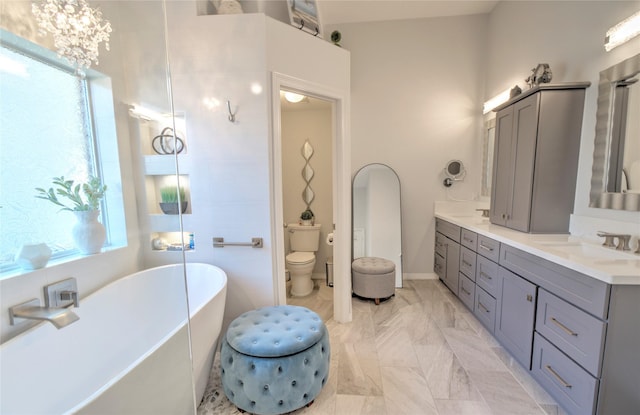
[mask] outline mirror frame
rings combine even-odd
[[[632,193],[618,193],[606,192],[606,177],[608,176],[609,164],[610,141],[612,128],[612,112],[614,96],[614,84],[618,81],[626,79],[640,72],[640,53],[600,72],[598,92],[595,135],[589,207],[633,211],[640,211],[640,194]]]
[[[352,200],[351,213],[351,240],[353,241],[354,237],[355,221],[355,207],[356,209],[355,196],[356,180],[359,174],[368,168],[379,167],[385,168],[394,175],[398,184],[398,192],[399,198],[398,202],[399,206],[400,236],[400,256],[398,261],[392,259],[393,262],[400,265],[399,270],[396,266],[396,275],[394,282],[396,288],[404,288],[404,254],[402,241],[403,239],[403,228],[402,205],[402,185],[398,173],[390,166],[384,163],[377,162],[373,162],[364,165],[357,169],[353,174],[351,182],[351,196]],[[351,261],[355,260],[354,256],[355,244],[352,243],[351,248]]]
[[[491,197],[492,188],[492,175],[494,159],[493,151],[494,153],[496,121],[495,115],[493,117],[485,121],[484,125],[482,170],[481,196]],[[493,134],[493,140],[489,139]],[[489,158],[490,154],[492,158]]]

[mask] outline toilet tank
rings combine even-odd
[[[298,252],[316,252],[319,247],[320,233],[321,225],[317,224],[309,226],[305,226],[296,224],[289,224],[288,228],[290,239],[290,245],[291,251]]]

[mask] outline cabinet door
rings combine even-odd
[[[458,290],[458,282],[460,245],[458,243],[451,240],[447,238],[446,247],[446,269],[444,282],[457,296]]]
[[[499,267],[498,274],[498,285],[497,312],[495,330],[495,336],[525,368],[530,369],[535,314],[536,294],[536,286],[504,268]]]
[[[465,247],[461,245],[460,250],[460,256],[459,271],[466,275],[470,279],[475,282],[476,264],[476,253]]]
[[[459,288],[457,293],[458,297],[461,301],[468,309],[472,311],[474,310],[475,292],[476,286],[474,282],[463,274],[459,272]]]
[[[493,296],[497,296],[498,286],[498,264],[487,259],[481,256],[477,256],[476,271],[476,276],[475,280],[477,285],[483,288],[487,292]]]
[[[483,323],[490,333],[494,334],[495,328],[496,300],[479,286],[475,286],[475,295],[474,309],[473,314]]]
[[[532,192],[533,186],[535,156],[538,131],[538,113],[540,94],[535,94],[518,102],[513,105],[513,128],[512,147],[513,179],[511,189],[511,200],[507,212],[506,223],[507,227],[525,232],[529,231]]]
[[[490,211],[490,222],[501,225],[506,225],[506,217],[512,184],[512,180],[513,174],[511,173],[512,165],[511,161],[513,128],[513,106],[510,106],[496,113],[496,128],[494,150],[494,163],[492,177],[492,191]]]

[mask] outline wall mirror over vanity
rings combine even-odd
[[[640,115],[640,58],[639,54],[601,71],[599,79],[595,138],[590,197],[590,207],[634,211],[640,211]]]

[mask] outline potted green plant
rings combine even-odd
[[[341,40],[341,32],[337,31],[339,30],[335,30],[331,33],[330,38],[332,43],[337,46],[341,47],[340,43],[339,43]]]
[[[84,211],[99,210],[101,200],[103,199],[107,186],[102,184],[99,178],[93,176],[89,176],[89,180],[85,183],[81,183],[75,184],[74,180],[66,180],[63,175],[59,177],[54,177],[52,182],[57,188],[50,187],[47,191],[43,188],[36,188],[37,198],[48,200],[56,205],[61,206],[61,210],[72,211]],[[69,199],[66,203],[60,198]],[[69,201],[72,205],[67,205]]]
[[[52,178],[54,186],[48,189],[40,188],[35,189],[37,193],[36,198],[47,200],[56,205],[61,207],[61,211],[70,211],[75,214],[77,222],[72,229],[72,236],[76,246],[82,254],[92,254],[100,252],[106,239],[106,231],[104,227],[98,220],[100,205],[108,186],[102,184],[99,178],[90,175],[87,182],[77,183],[73,180],[68,180],[61,176]]]
[[[314,224],[314,216],[313,212],[309,209],[307,209],[301,213],[300,218],[300,224],[303,225],[310,226]]]
[[[186,211],[188,204],[185,191],[183,187],[173,186],[167,186],[160,189],[161,197],[160,207],[163,213],[168,214],[174,214],[183,213]],[[178,208],[178,202],[180,202],[180,208]]]

